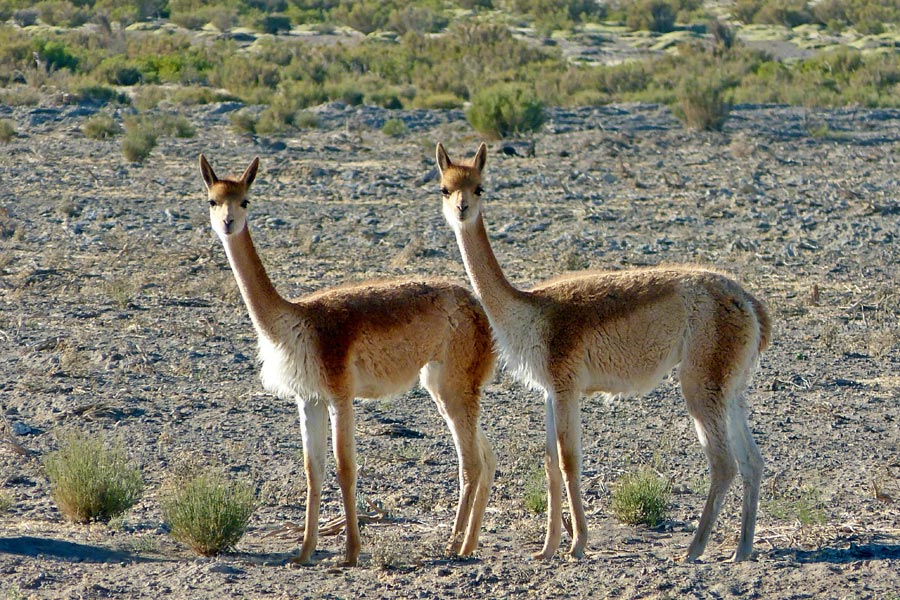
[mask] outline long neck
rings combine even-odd
[[[514,305],[524,302],[527,295],[510,284],[503,273],[490,245],[481,215],[480,214],[474,222],[455,228],[455,232],[466,270],[475,292],[492,322],[502,322]]]
[[[278,316],[282,313],[289,303],[278,294],[267,274],[254,246],[247,225],[241,232],[224,237],[223,241],[228,259],[238,284],[243,299],[256,329],[261,333],[273,334]]]

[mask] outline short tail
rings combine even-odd
[[[759,300],[750,294],[749,297],[750,301],[754,309],[759,326],[759,342],[758,351],[761,353],[769,344],[771,340],[771,320],[766,306]]]

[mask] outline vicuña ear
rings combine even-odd
[[[483,171],[486,161],[487,149],[486,145],[483,141],[479,146],[473,161],[473,166],[479,173]]]
[[[452,163],[446,151],[440,142],[438,142],[436,150],[436,158],[439,169],[442,174],[448,167],[452,165]]]
[[[200,170],[207,189],[211,188],[218,180],[211,166],[203,154],[201,154],[199,158]]]
[[[257,174],[259,163],[259,157],[255,157],[251,163],[244,172],[241,178],[241,182],[244,184],[245,188],[249,189],[255,178]]]

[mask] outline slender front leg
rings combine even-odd
[[[317,545],[319,515],[325,466],[326,446],[326,405],[322,400],[309,401],[297,398],[300,419],[304,454],[304,463],[307,480],[307,495],[306,516],[303,540],[299,555],[293,558],[292,562],[300,564],[308,564]]]
[[[346,522],[346,531],[345,566],[356,566],[361,545],[360,538],[356,505],[356,491],[357,471],[355,437],[355,421],[351,399],[337,401],[330,407],[330,413],[338,482],[341,488],[344,511]]]
[[[562,499],[562,484],[557,443],[556,413],[554,408],[555,397],[548,393],[546,399],[546,445],[545,468],[548,486],[547,511],[547,530],[543,549],[532,557],[536,559],[547,559],[553,556],[558,548],[561,539],[562,521],[561,503]]]
[[[554,405],[557,428],[557,443],[563,480],[566,486],[573,528],[570,554],[577,559],[583,556],[587,541],[587,523],[580,486],[580,479],[582,467],[582,448],[579,395],[568,392],[559,392]]]

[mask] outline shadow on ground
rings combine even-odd
[[[822,563],[843,564],[866,560],[877,560],[900,559],[900,543],[893,539],[890,543],[875,542],[860,544],[851,543],[847,548],[841,548],[825,547],[813,550],[784,549],[776,553],[776,558],[788,558],[800,563]]]
[[[106,548],[97,546],[47,538],[28,536],[17,536],[0,538],[0,554],[8,554],[33,557],[40,555],[47,557],[76,562],[93,562],[97,563],[118,562],[161,562],[168,559],[156,557],[150,557],[127,551]]]

